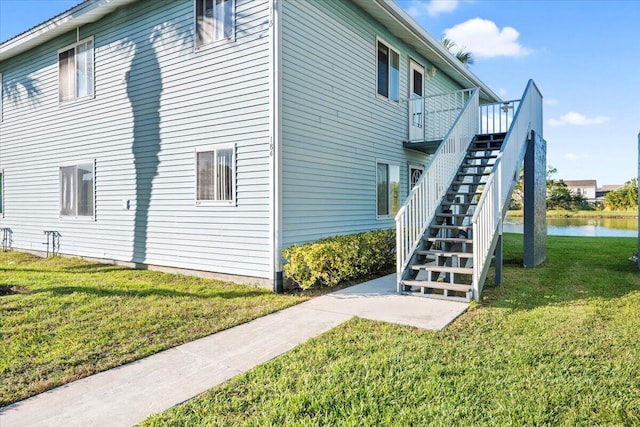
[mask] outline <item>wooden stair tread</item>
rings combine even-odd
[[[479,195],[482,193],[480,192],[460,192],[450,191],[446,194],[449,195],[457,195],[468,196]]]
[[[463,217],[472,216],[473,214],[473,212],[468,212],[470,213],[437,213],[436,216],[441,217]]]
[[[415,252],[420,255],[429,256],[429,255],[445,257],[450,257],[469,258],[473,258],[473,253],[465,252],[459,252],[431,250],[419,250]]]
[[[483,152],[490,151],[496,151],[500,149],[501,147],[500,145],[496,146],[491,145],[493,146],[481,147],[473,147],[469,148],[468,152],[478,152],[485,151]]]
[[[430,242],[434,242],[441,241],[439,242],[458,243],[472,243],[473,241],[472,239],[456,238],[435,237],[428,237],[430,238],[425,239]]]
[[[454,186],[470,185],[475,186],[485,185],[486,183],[486,181],[473,182],[457,181],[453,181],[452,184]]]
[[[476,160],[477,159],[495,159],[499,156],[497,155],[491,155],[477,156],[473,156],[467,155],[466,159]]]
[[[463,164],[459,167],[462,169],[480,168],[487,169],[491,168],[494,165],[492,164]]]
[[[491,172],[478,172],[474,173],[468,172],[459,172],[458,171],[457,176],[486,176],[491,174]]]
[[[411,286],[436,289],[447,290],[458,292],[470,292],[472,286],[453,283],[441,282],[426,281],[412,280],[404,280],[399,283],[404,286]]]
[[[466,202],[448,201],[444,201],[443,200],[442,205],[477,205],[477,202]]]
[[[440,266],[424,264],[415,264],[410,267],[414,270],[420,270],[436,272],[443,273],[466,274],[473,274],[473,267],[462,267]]]
[[[434,225],[429,228],[447,229],[456,230],[461,230],[472,229],[474,225]]]

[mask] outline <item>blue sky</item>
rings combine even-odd
[[[623,183],[638,174],[638,134],[640,130],[640,35],[640,0],[580,1],[541,0],[503,1],[424,1],[402,0],[398,3],[437,39],[446,35],[474,54],[475,64],[469,68],[505,100],[520,98],[529,78],[535,81],[545,97],[544,114],[544,136],[547,141],[547,163],[558,169],[557,179],[597,179],[598,185]]]
[[[436,38],[446,35],[475,55],[475,63],[470,69],[505,100],[520,98],[528,80],[534,79],[545,96],[545,123],[544,136],[548,144],[548,164],[558,168],[557,179],[597,179],[598,185],[623,183],[637,175],[637,136],[640,129],[640,24],[640,0],[571,1],[551,0],[512,1],[458,0],[433,1],[421,0],[398,0],[399,4]],[[4,41],[80,3],[76,0],[0,0],[0,40]]]

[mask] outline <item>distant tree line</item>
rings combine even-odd
[[[546,205],[547,210],[593,210],[597,209],[616,210],[626,210],[637,209],[638,205],[638,182],[636,177],[626,183],[623,187],[617,190],[608,192],[605,196],[603,202],[592,203],[586,200],[583,195],[577,193],[570,190],[562,179],[558,180],[552,177],[558,172],[555,167],[548,167],[546,174],[547,175],[546,186]],[[512,209],[522,209],[524,197],[524,173],[521,169],[518,181],[516,183],[509,208]]]

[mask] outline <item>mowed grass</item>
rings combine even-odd
[[[43,259],[19,252],[0,253],[0,406],[28,397],[54,387],[239,324],[300,302],[305,298],[277,295],[268,290],[179,275],[130,269],[59,257]]]
[[[433,332],[360,319],[353,320],[186,403],[145,421],[146,426],[183,425],[293,425],[388,426],[433,425],[438,426],[555,425],[640,425],[640,283],[638,269],[627,258],[636,251],[636,240],[627,238],[590,238],[548,237],[548,261],[536,269],[522,269],[522,236],[506,235],[505,240],[506,263],[503,286],[487,286],[482,300],[443,331]]]

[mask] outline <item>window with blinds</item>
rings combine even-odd
[[[225,145],[202,147],[196,149],[196,202],[199,204],[224,204],[231,205],[235,204],[235,178],[236,174],[235,161],[235,145],[223,144]]]
[[[91,97],[94,95],[94,57],[93,38],[90,38],[63,49],[58,52],[59,77],[59,101],[64,102],[80,98]]]
[[[235,0],[195,0],[196,4],[196,46],[198,47],[224,40],[233,40],[235,37]]]

